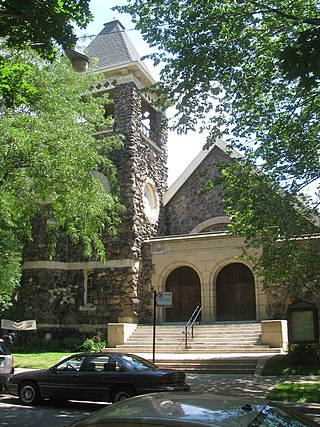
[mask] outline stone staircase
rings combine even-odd
[[[246,357],[248,358],[241,357],[237,358],[233,357],[223,358],[216,358],[214,357],[210,359],[186,359],[156,360],[155,362],[160,368],[175,369],[180,369],[190,374],[194,373],[217,374],[255,374],[259,366],[260,359],[256,357]]]
[[[187,348],[185,348],[185,340],[184,325],[156,325],[155,355],[157,366],[182,369],[187,372],[218,373],[255,373],[259,360],[265,356],[281,353],[281,349],[270,347],[261,343],[261,323],[216,323],[212,325],[195,325],[193,337],[188,336]],[[153,356],[153,327],[148,325],[138,325],[134,332],[125,343],[114,348],[108,348],[108,351],[117,352],[115,351],[134,353],[151,360]]]

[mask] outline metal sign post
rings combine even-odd
[[[156,328],[156,291],[154,291],[154,299],[153,316],[153,363],[155,363],[155,346]]]
[[[155,351],[156,331],[156,311],[157,307],[167,308],[171,308],[172,306],[172,292],[158,292],[154,291],[154,295],[153,300],[154,298],[153,313],[153,363],[155,363]]]

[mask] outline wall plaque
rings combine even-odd
[[[314,304],[308,303],[304,301],[298,301],[288,306],[287,314],[288,326],[288,332],[289,344],[298,344],[315,343],[319,342],[318,314],[317,309]]]

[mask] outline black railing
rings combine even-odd
[[[194,328],[194,324],[197,320],[202,310],[202,306],[199,302],[195,309],[187,323],[186,322],[184,334],[185,334],[185,349],[187,349],[188,341],[188,335],[190,332],[191,329],[191,336],[193,339]]]
[[[140,128],[143,135],[144,135],[153,141],[156,142],[157,138],[156,134],[150,130],[147,126],[142,123]]]

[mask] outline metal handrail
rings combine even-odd
[[[142,123],[141,122],[140,128],[143,135],[144,135],[153,141],[156,142],[157,138],[156,134],[150,130],[147,126]]]
[[[186,322],[184,334],[185,334],[185,349],[187,349],[188,339],[188,335],[190,332],[190,327],[191,329],[191,337],[193,338],[194,323],[195,323],[200,314],[202,310],[202,306],[201,303],[198,303],[195,309],[187,323]]]

